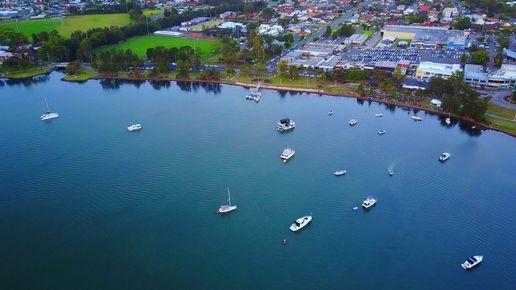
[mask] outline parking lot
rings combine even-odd
[[[348,52],[343,54],[342,58],[349,61],[358,62],[367,64],[379,61],[391,61],[410,60],[413,65],[418,64],[422,61],[428,61],[453,64],[461,62],[461,55],[466,52],[455,50],[435,50],[413,49],[412,48],[406,49],[384,48],[386,49],[363,49],[355,48],[357,49],[352,49]]]

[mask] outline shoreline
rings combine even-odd
[[[270,90],[292,92],[306,93],[324,95],[339,97],[354,98],[360,100],[379,103],[394,106],[401,108],[406,108],[420,110],[430,114],[445,117],[452,117],[455,119],[469,123],[481,130],[492,130],[498,132],[503,133],[512,137],[516,137],[516,133],[509,132],[474,120],[469,118],[443,112],[411,104],[404,103],[397,101],[378,98],[363,97],[358,95],[349,95],[327,92],[322,89],[316,89],[289,87],[265,84],[261,84],[259,88]],[[222,84],[238,86],[248,88],[252,88],[256,86],[256,84],[243,83],[236,81],[231,81],[219,80],[215,81],[211,80],[186,79],[166,78],[157,78],[149,77],[141,78],[137,77],[105,76],[98,76],[83,80],[66,80],[64,76],[60,81],[76,83],[81,83],[90,80],[113,80],[136,81],[188,82],[193,82],[211,84]]]

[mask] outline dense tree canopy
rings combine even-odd
[[[487,101],[478,99],[479,93],[465,83],[463,81],[463,73],[458,73],[447,79],[437,78],[435,77],[431,79],[425,93],[430,96],[440,99],[442,102],[442,107],[444,111],[472,118],[472,119],[480,121],[484,119],[484,115],[487,109]]]

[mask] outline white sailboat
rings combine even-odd
[[[46,110],[44,114],[40,116],[40,120],[45,121],[54,119],[59,117],[59,114],[55,112],[50,112],[49,106],[47,101],[45,96],[44,99],[46,107]]]
[[[223,214],[228,213],[237,209],[237,206],[235,205],[231,205],[231,199],[230,194],[229,187],[227,188],[228,192],[228,204],[226,205],[221,205],[218,211],[217,212],[221,214]]]

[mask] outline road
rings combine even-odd
[[[317,38],[321,38],[326,30],[326,26],[318,30],[317,32],[313,33],[304,39],[300,41],[277,57],[267,62],[266,66],[269,72],[270,73],[274,72],[277,68],[277,64],[281,58],[291,51],[298,49]],[[329,24],[332,29],[333,30],[341,26],[344,21],[352,17],[356,12],[360,11],[363,7],[368,6],[371,2],[371,0],[367,0],[360,3],[355,7],[353,7],[345,12],[335,19]]]
[[[512,94],[512,90],[502,90],[498,91],[484,90],[478,90],[479,93],[484,97],[488,95],[493,96],[490,100],[490,102],[499,106],[509,109],[516,110],[516,104],[512,104],[504,100],[503,97]]]

